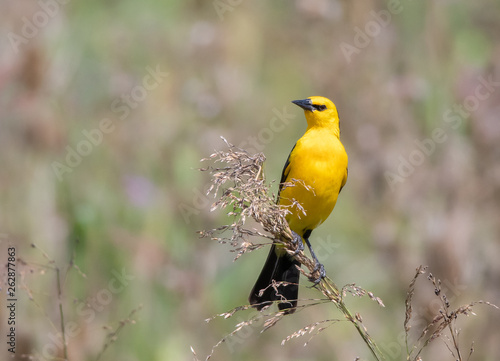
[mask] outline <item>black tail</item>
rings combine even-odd
[[[298,291],[298,287],[300,272],[298,268],[301,264],[285,252],[281,255],[277,255],[275,245],[272,245],[269,254],[261,272],[250,294],[249,299],[250,304],[259,310],[277,300],[288,300],[277,304],[280,310],[286,310],[285,313],[293,313],[297,305]],[[271,285],[273,280],[278,283],[283,282],[287,283],[278,286],[276,291]],[[258,294],[263,290],[261,295]]]

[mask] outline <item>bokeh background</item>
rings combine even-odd
[[[4,1],[0,4],[0,258],[5,265],[7,246],[17,247],[17,360],[28,354],[38,360],[61,359],[59,299],[64,312],[69,360],[118,360],[192,360],[191,345],[201,360],[238,323],[256,314],[252,310],[206,324],[205,319],[245,303],[268,250],[256,251],[234,262],[228,247],[197,236],[196,232],[229,222],[223,213],[209,213],[210,200],[203,194],[209,179],[197,170],[200,159],[225,146],[219,137],[265,154],[267,179],[279,179],[285,158],[306,127],[302,111],[289,101],[322,94],[336,102],[341,119],[342,139],[349,155],[349,178],[332,217],[310,238],[318,246],[328,274],[339,284],[356,283],[384,299],[385,309],[368,299],[349,299],[350,309],[361,314],[369,331],[390,360],[406,360],[403,325],[406,289],[420,263],[440,279],[453,307],[478,299],[500,304],[500,2],[496,0],[466,1],[347,1],[333,0],[261,1],[227,0],[203,1]],[[299,312],[262,334],[260,325],[248,328],[215,349],[212,360],[335,360],[372,359],[353,326],[343,321],[322,332],[304,347],[309,335],[280,346],[281,339],[310,323],[340,317],[332,305],[322,305]],[[477,305],[476,315],[459,320],[460,345],[465,356],[474,340],[473,360],[500,360],[500,310]],[[439,310],[431,287],[424,277],[417,284],[414,314],[416,331]],[[0,320],[2,360],[6,358],[7,309],[3,268]],[[442,340],[434,342],[423,355],[430,360],[453,359]],[[303,280],[301,298],[319,297]],[[55,266],[60,269],[60,297]]]

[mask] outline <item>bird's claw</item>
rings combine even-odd
[[[311,275],[308,280],[314,283],[313,287],[320,283],[322,279],[326,277],[326,272],[324,267],[322,263],[316,262],[315,268],[314,269],[311,273]],[[318,272],[318,276],[316,279],[314,276],[316,272]]]
[[[296,247],[293,256],[295,256],[299,253],[305,249],[302,241],[302,237],[298,234],[296,232],[292,231],[292,233],[293,237],[292,242]]]

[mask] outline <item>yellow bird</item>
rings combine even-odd
[[[293,233],[299,249],[304,249],[303,241],[307,244],[320,275],[316,283],[325,275],[324,267],[319,262],[308,240],[312,231],[326,220],[335,206],[338,195],[345,184],[348,176],[348,158],[340,139],[340,132],[338,112],[333,102],[324,97],[315,96],[291,102],[304,109],[308,129],[291,150],[283,169],[278,196],[278,204],[289,209],[286,219]],[[279,301],[278,307],[286,313],[293,313],[297,306],[300,263],[285,251],[282,245],[273,244],[262,270],[249,296],[250,304],[259,310],[275,301]],[[273,280],[280,284],[276,291],[272,285]],[[289,181],[292,185],[282,186]],[[297,202],[303,208],[297,207]]]

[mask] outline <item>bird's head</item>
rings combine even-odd
[[[318,96],[314,96],[301,100],[294,100],[293,103],[304,109],[305,116],[308,124],[308,128],[317,127],[323,127],[332,128],[336,134],[339,134],[339,119],[337,110],[335,104],[330,100],[324,97]]]

